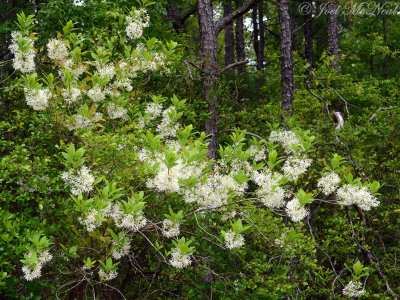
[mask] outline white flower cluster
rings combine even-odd
[[[122,258],[124,256],[128,255],[130,248],[130,242],[126,242],[122,244],[123,245],[116,243],[114,240],[111,255],[113,258],[118,259]]]
[[[28,105],[32,107],[33,109],[38,111],[43,110],[44,110],[48,107],[49,103],[48,101],[51,97],[51,92],[48,88],[40,89],[29,89],[25,88],[24,90],[25,94],[25,98]]]
[[[105,93],[99,85],[96,85],[89,90],[87,92],[88,97],[94,102],[99,102],[105,99],[106,95]]]
[[[135,214],[135,215],[124,213],[121,209],[120,205],[117,203],[113,205],[109,205],[107,209],[103,213],[103,217],[110,217],[114,220],[116,227],[120,228],[135,232],[141,229],[147,224],[147,220],[141,211]]]
[[[201,206],[210,208],[219,207],[227,203],[228,198],[234,193],[240,195],[244,192],[247,187],[247,183],[238,184],[233,177],[237,174],[231,173],[227,175],[216,172],[213,174],[208,176],[206,180],[198,182],[193,188],[185,191],[184,198],[185,202],[190,203],[196,203]]]
[[[287,246],[286,239],[287,239],[287,235],[286,233],[282,233],[280,237],[274,240],[275,244],[276,245],[281,248],[283,248]]]
[[[198,177],[202,174],[202,170],[201,166],[193,165],[186,165],[180,158],[176,163],[178,164],[168,169],[162,160],[165,158],[164,153],[160,153],[156,160],[151,163],[161,162],[160,163],[156,176],[148,179],[146,184],[148,188],[152,189],[156,189],[161,192],[174,193],[182,193],[182,187],[179,181],[187,179],[192,176]]]
[[[346,184],[337,190],[337,195],[340,199],[339,204],[344,205],[352,205],[356,204],[362,209],[367,211],[371,209],[371,207],[375,207],[379,206],[380,202],[378,200],[375,196],[371,194],[367,187],[361,187],[357,185]]]
[[[365,290],[364,290],[361,282],[359,281],[351,281],[344,287],[343,291],[343,295],[350,298],[354,297],[358,297],[362,296],[365,292]]]
[[[176,115],[176,111],[174,107],[170,106],[169,108],[165,110],[162,114],[162,118],[161,123],[158,124],[157,129],[158,132],[165,137],[175,137],[177,131],[179,127],[179,125],[175,120],[171,119],[171,115]]]
[[[267,169],[266,169],[261,172],[255,172],[253,176],[253,180],[259,187],[256,192],[256,194],[260,199],[264,205],[270,208],[282,208],[285,204],[286,191],[281,187],[279,186],[278,182],[282,177],[282,175],[273,173]]]
[[[34,47],[34,41],[29,37],[25,36],[23,37],[20,32],[13,32],[11,35],[12,39],[9,48],[11,52],[14,56],[13,62],[13,66],[15,70],[19,70],[23,73],[31,73],[35,71],[35,64],[34,60],[36,53]],[[19,41],[24,41],[25,45],[23,46],[18,44]]]
[[[86,212],[86,213],[84,218],[80,218],[79,220],[81,224],[85,226],[87,231],[90,232],[94,231],[95,229],[101,225],[101,222],[98,220],[101,216],[98,215],[98,211],[92,208]]]
[[[317,186],[322,190],[323,194],[327,196],[334,192],[338,186],[340,182],[340,178],[339,175],[333,172],[329,172],[319,180]]]
[[[64,100],[67,104],[71,104],[75,102],[80,99],[81,99],[82,96],[81,91],[79,88],[75,87],[69,87],[71,88],[64,89],[62,90],[62,94],[61,94]]]
[[[118,119],[127,120],[127,109],[123,108],[124,107],[119,106],[112,102],[111,101],[108,105],[107,109],[108,113],[110,119]]]
[[[145,111],[145,117],[138,120],[138,127],[142,129],[150,122],[155,119],[159,117],[162,114],[163,110],[162,104],[158,103],[151,102],[147,104]]]
[[[172,251],[171,256],[170,263],[173,267],[181,269],[190,265],[192,261],[191,258],[191,254],[182,255],[180,248],[176,248]]]
[[[56,39],[50,39],[48,43],[47,44],[48,55],[50,59],[55,60],[61,61],[65,59],[69,54],[68,50],[64,42],[60,40]]]
[[[257,148],[256,146],[252,145],[249,147],[250,153],[250,157],[254,159],[257,162],[266,159],[266,155],[265,150],[264,148]]]
[[[178,236],[180,233],[180,223],[178,222],[174,222],[169,219],[164,219],[162,223],[163,225],[162,229],[162,233],[165,237],[170,238]]]
[[[162,114],[162,104],[158,103],[151,102],[149,103],[148,103],[145,110],[145,114],[147,114],[149,120],[153,120],[158,117]]]
[[[116,72],[116,76],[115,80],[112,85],[112,88],[117,90],[118,89],[123,89],[129,92],[133,90],[132,81],[131,82],[132,77],[129,73],[129,68],[127,62],[126,62],[122,60],[118,64],[118,71]]]
[[[83,166],[79,169],[72,169],[68,171],[63,172],[62,177],[65,182],[66,186],[71,186],[71,193],[77,197],[80,193],[89,192],[93,189],[93,185],[95,178],[90,174],[90,170],[87,166]]]
[[[104,65],[97,64],[97,71],[100,77],[101,78],[108,77],[110,81],[116,74],[115,66],[113,63],[109,63]]]
[[[75,130],[83,128],[89,129],[89,128],[93,127],[94,124],[100,121],[103,117],[102,113],[96,112],[92,118],[92,121],[86,117],[79,114],[75,115],[73,120],[71,121],[67,121],[65,125],[70,131]]]
[[[118,274],[116,270],[109,271],[105,271],[102,269],[100,269],[98,273],[100,278],[105,281],[109,281],[117,277]]]
[[[53,257],[48,250],[46,250],[42,252],[36,251],[37,256],[37,260],[34,265],[34,266],[23,265],[22,270],[24,274],[24,278],[28,281],[38,278],[41,276],[41,271],[43,267],[43,265],[50,261]],[[32,257],[33,251],[28,252],[28,257],[30,258]]]
[[[292,200],[287,203],[286,208],[285,210],[287,214],[293,222],[297,222],[300,221],[306,217],[309,213],[309,212],[305,207],[300,205],[298,198],[294,197]]]
[[[225,245],[228,249],[241,248],[244,244],[244,238],[242,234],[238,234],[231,229],[225,233],[225,238],[224,236],[225,241]]]
[[[282,146],[288,153],[292,153],[293,151],[292,146],[294,145],[298,145],[302,147],[301,140],[296,136],[295,132],[291,131],[287,131],[281,130],[283,131],[272,131],[270,134],[270,141],[276,142],[282,145]]]
[[[134,16],[127,16],[126,19],[128,23],[127,27],[126,28],[126,32],[127,36],[131,39],[136,39],[140,38],[143,34],[143,29],[149,26],[149,17],[145,9],[139,9],[134,12]]]
[[[285,161],[283,168],[282,169],[285,175],[291,181],[296,181],[299,177],[300,175],[304,174],[311,165],[312,161],[312,160],[305,157],[301,157],[291,156]]]
[[[160,68],[166,64],[166,57],[164,53],[160,52],[157,52],[153,54],[153,56],[149,59],[145,57],[144,57],[137,61],[139,65],[142,72],[150,71],[154,71]]]

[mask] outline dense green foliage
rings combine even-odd
[[[350,281],[361,281],[366,292],[359,298],[389,299],[400,292],[400,267],[397,262],[400,228],[400,129],[398,44],[400,15],[341,15],[340,20],[343,31],[341,35],[341,69],[334,70],[326,50],[324,13],[314,20],[314,65],[311,74],[303,54],[304,43],[301,29],[293,32],[295,91],[293,112],[290,118],[282,119],[280,92],[280,54],[276,4],[264,0],[264,13],[268,17],[264,69],[255,70],[251,28],[245,28],[246,54],[251,61],[242,72],[235,68],[219,76],[219,157],[216,163],[206,158],[207,140],[203,130],[208,115],[207,104],[201,97],[200,72],[193,66],[199,63],[199,36],[196,15],[189,17],[183,30],[173,31],[171,20],[167,21],[166,7],[170,2],[84,0],[81,7],[71,0],[46,2],[8,1],[0,9],[4,22],[0,28],[4,46],[12,44],[11,32],[19,30],[16,14],[22,12],[35,18],[34,27],[25,29],[35,43],[37,76],[14,71],[7,47],[2,47],[0,103],[0,299],[122,299],[151,298],[219,299],[346,298],[342,291]],[[308,209],[308,215],[297,223],[282,208],[266,209],[265,203],[253,200],[258,186],[249,174],[235,170],[235,184],[246,187],[241,194],[230,190],[226,202],[211,209],[181,200],[187,194],[145,184],[158,175],[157,154],[162,153],[167,172],[183,161],[202,170],[178,181],[180,186],[191,188],[213,172],[228,173],[237,163],[242,167],[248,162],[255,171],[281,169],[292,151],[307,155],[313,162],[306,174],[290,183],[285,179],[279,182]],[[95,75],[96,62],[117,64],[132,57],[140,47],[142,62],[151,63],[160,55],[165,58],[155,67],[145,71],[142,63],[132,78],[132,88],[117,95],[109,93],[105,101],[90,101],[89,91],[97,85],[105,87],[112,79]],[[380,205],[364,211],[357,205],[339,205],[333,195],[324,197],[318,189],[317,182],[326,171],[338,172],[342,182],[366,188],[379,199]],[[110,216],[99,218],[95,230],[88,230],[83,217],[118,200],[125,213],[139,218],[144,214],[151,224],[133,232],[122,229]],[[65,42],[76,64],[87,63],[87,68],[79,80],[69,79],[62,62],[49,60],[47,45],[49,39],[56,38]],[[163,105],[172,120],[180,126],[171,140],[161,138],[158,125],[163,121],[146,114],[149,103]],[[151,21],[138,40],[126,38],[127,15],[136,15],[133,6],[146,8]],[[66,172],[78,172],[82,166],[89,166],[94,177],[92,190],[76,194],[65,182]],[[34,110],[25,100],[26,89],[50,89],[53,96],[45,110]],[[271,132],[290,129],[297,134],[302,149],[288,149],[270,141]],[[44,265],[40,279],[27,280],[22,266],[34,265],[35,255],[49,250],[53,259]],[[66,82],[84,91],[83,97],[67,105],[61,101]],[[175,248],[192,258],[191,264],[182,269],[171,266],[170,259]],[[167,219],[180,224],[181,235],[172,239],[162,234],[162,221]],[[229,250],[224,241],[229,230],[245,237],[244,246]],[[127,241],[131,242],[130,253],[119,260],[111,257],[111,252]],[[294,29],[303,24],[297,1],[291,1],[291,11]],[[123,118],[112,118],[108,110],[110,102],[126,110]],[[68,130],[80,115],[88,119],[90,126]],[[251,147],[265,151],[266,157],[261,162],[251,158]],[[184,12],[192,8],[195,1],[175,1],[175,5]],[[334,111],[343,111],[344,124],[339,130],[334,120]],[[108,281],[97,274],[101,269],[107,274],[118,269],[118,276]],[[219,59],[222,69],[224,40],[221,33]],[[224,1],[215,1],[215,10],[222,14]],[[382,23],[384,17],[387,29],[384,42]],[[124,73],[124,66],[116,70]]]

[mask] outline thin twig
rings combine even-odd
[[[186,60],[184,60],[184,62],[186,65],[188,69],[189,75],[192,81],[194,80],[193,76],[192,75],[191,69],[188,61]]]
[[[391,110],[394,108],[392,107],[380,107],[373,115],[369,120],[370,121],[371,121],[376,117],[378,112],[382,110]]]

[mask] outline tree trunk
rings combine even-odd
[[[245,59],[244,37],[244,30],[243,17],[241,14],[236,20],[236,26],[235,30],[236,40],[236,47],[237,61],[241,61]],[[237,9],[242,6],[243,2],[242,0],[236,0],[236,7]],[[243,72],[244,68],[244,66],[240,66],[239,68],[239,72]]]
[[[234,49],[234,40],[233,27],[233,23],[230,23],[225,26],[224,30],[225,36],[225,66],[234,63],[234,54],[235,56]],[[226,2],[224,8],[224,17],[228,16],[232,11],[232,0],[226,0]]]
[[[303,3],[307,3],[307,7],[311,8],[305,12],[304,19],[305,24],[303,30],[304,30],[305,42],[305,57],[310,66],[308,69],[308,71],[312,68],[313,64],[313,43],[312,22],[312,18],[313,20],[312,13],[313,13],[312,8],[312,0],[303,0]]]
[[[172,25],[174,30],[178,32],[183,30],[184,28],[184,24],[187,19],[188,18],[196,12],[196,7],[193,7],[189,9],[186,13],[183,13],[182,9],[177,6],[175,2],[175,0],[169,0],[167,6],[166,5],[167,19],[168,21],[172,21]]]
[[[216,93],[217,87],[217,44],[217,36],[213,19],[213,12],[211,0],[198,0],[198,18],[200,33],[201,50],[202,72],[201,78],[202,88],[202,96],[208,103],[208,108],[210,116],[206,122],[205,127],[206,134],[210,135],[208,150],[208,158],[216,158],[217,154],[218,142],[217,115],[217,97]]]
[[[264,35],[264,31],[263,12],[263,1],[260,1],[258,7],[259,5],[258,13],[259,13],[258,17],[259,31],[259,37],[258,54],[257,59],[258,57],[257,64],[257,69],[260,70],[263,68],[264,54],[265,40]]]
[[[259,48],[259,33],[257,15],[257,7],[254,7],[252,10],[252,14],[253,32],[253,45],[256,57],[256,61],[258,62]],[[258,65],[257,66],[258,68]]]
[[[329,0],[327,7],[327,13],[328,35],[328,49],[331,56],[335,56],[332,62],[332,68],[336,69],[336,70],[340,67],[339,56],[339,42],[338,21],[337,8],[332,1],[333,0]]]
[[[289,0],[279,0],[278,5],[278,9],[280,28],[280,39],[281,61],[281,95],[282,109],[289,111],[292,107],[294,99],[293,90],[294,90],[293,75],[292,47],[292,36],[291,32],[289,8]]]
[[[240,47],[243,47],[238,54],[238,58],[244,58],[243,24],[243,14],[250,10],[260,0],[249,0],[246,5],[242,6],[223,18],[222,20],[215,24],[213,18],[213,9],[211,0],[198,0],[197,3],[198,18],[200,33],[201,57],[201,74],[202,94],[203,100],[207,101],[210,115],[205,124],[205,132],[209,135],[208,158],[216,158],[218,147],[217,109],[218,69],[217,55],[218,39],[218,35],[220,31],[235,20],[242,19],[236,23],[241,25],[241,40]]]

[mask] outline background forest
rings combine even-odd
[[[400,139],[399,76],[400,6],[396,0],[220,0],[137,0],[7,0],[0,3],[0,154],[0,299],[7,299],[332,299],[356,298],[373,299],[395,299],[400,293],[400,264],[397,260],[400,232]]]

